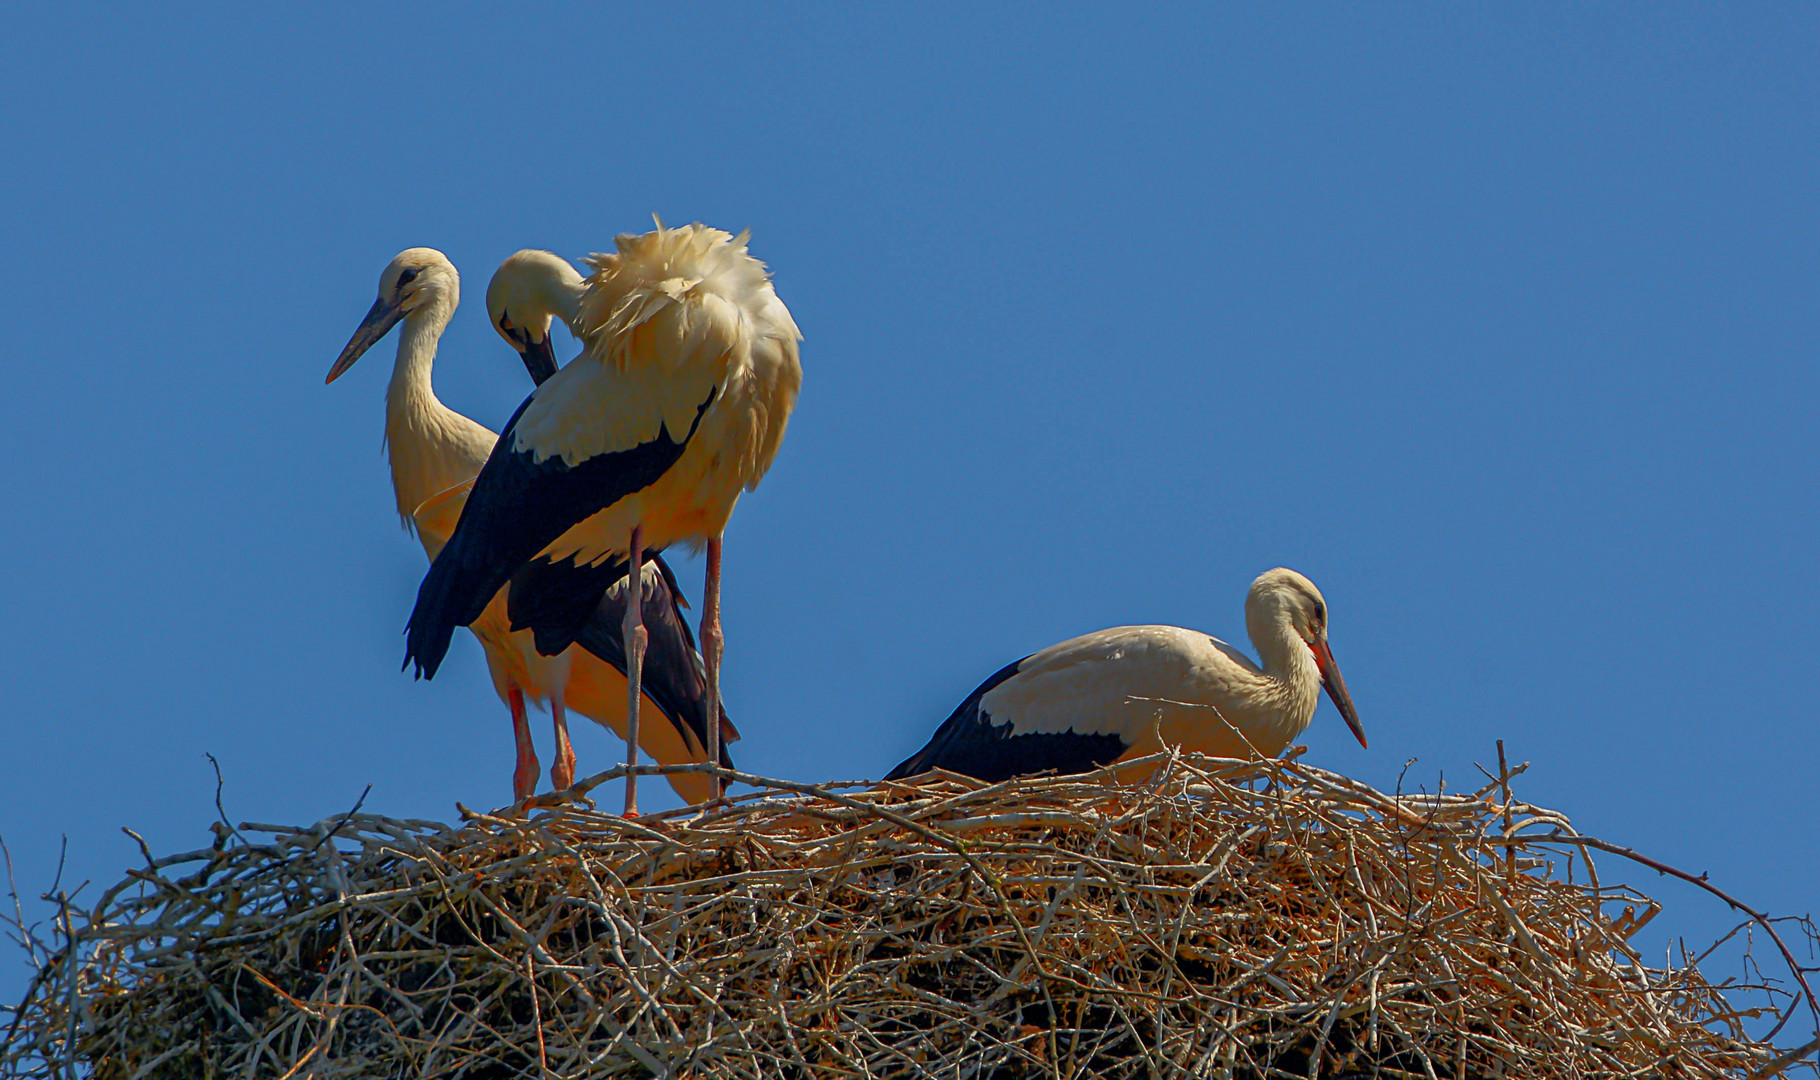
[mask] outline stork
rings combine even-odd
[[[626,739],[629,735],[624,674],[628,663],[622,633],[629,578],[626,560],[616,558],[585,569],[570,562],[529,564],[514,575],[515,586],[507,586],[512,631],[532,630],[541,653],[561,654],[574,643],[619,674],[617,695],[610,679],[592,678],[571,682],[571,706]],[[724,744],[740,738],[722,706],[717,730],[710,734],[704,664],[681,608],[686,606],[674,574],[658,552],[643,569],[643,599],[656,602],[651,612],[651,646],[644,673],[646,699],[657,703],[668,724],[639,730],[639,745],[661,764],[705,760],[710,745],[724,767],[733,767]],[[509,256],[494,274],[487,291],[488,318],[499,335],[516,350],[538,385],[557,370],[550,331],[558,318],[580,337],[577,321],[583,280],[570,263],[550,251],[526,249]],[[694,774],[671,774],[670,781],[690,803],[701,803],[716,793],[709,778]],[[558,744],[568,746],[567,732],[558,717]]]
[[[1321,593],[1304,575],[1279,567],[1262,574],[1251,584],[1245,607],[1247,630],[1263,666],[1224,642],[1197,631],[1160,625],[1114,627],[1061,642],[1000,669],[963,701],[922,750],[890,771],[885,780],[900,780],[938,768],[992,782],[1037,772],[1079,773],[1160,752],[1169,747],[1227,758],[1275,757],[1310,724],[1323,686],[1362,747],[1367,740],[1327,641],[1328,611]]]
[[[441,404],[433,391],[432,370],[439,340],[459,302],[459,275],[441,251],[417,247],[398,254],[382,273],[378,298],[326,377],[332,383],[399,322],[404,323],[387,400],[386,440],[398,509],[407,527],[414,529],[432,561],[451,535],[472,482],[497,440],[490,430]],[[520,801],[533,792],[539,767],[528,729],[525,702],[548,703],[557,728],[557,757],[552,767],[553,783],[565,788],[573,782],[574,756],[567,738],[565,704],[610,727],[624,728],[623,676],[606,660],[575,649],[548,659],[538,653],[529,634],[510,632],[504,595],[493,597],[470,627],[482,643],[496,690],[512,711],[517,756],[513,795]],[[662,763],[706,760],[702,747],[706,725],[699,656],[678,606],[680,594],[667,567],[655,560],[647,573],[645,594],[655,596],[652,703],[671,722],[650,726],[647,750]],[[546,323],[540,328],[546,351],[523,355],[527,368],[539,383],[555,370]],[[707,797],[701,777],[675,773],[670,780],[684,798],[697,803]],[[613,598],[625,591],[623,566],[604,603],[608,619],[624,605]],[[589,624],[602,652],[615,648],[598,617]],[[699,726],[690,713],[703,715]]]
[[[516,592],[526,611],[538,607],[538,572],[563,563],[586,570],[623,556],[638,579],[647,548],[706,543],[707,571],[701,630],[708,700],[717,702],[723,638],[719,612],[721,538],[738,496],[758,483],[775,457],[801,382],[798,328],[741,236],[697,224],[668,230],[661,225],[653,233],[618,236],[616,252],[589,258],[594,271],[577,302],[585,353],[539,387],[515,414],[478,478],[453,536],[424,579],[409,623],[407,659],[421,677],[434,677],[455,628],[479,618],[498,589],[531,563]],[[641,676],[648,635],[642,624],[640,590],[629,591],[624,623],[628,684],[628,763],[636,763]],[[628,774],[626,812],[637,813],[635,776]],[[539,635],[540,650],[560,644],[560,635]],[[714,755],[718,726],[709,724],[709,755]]]

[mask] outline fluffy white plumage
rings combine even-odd
[[[592,256],[576,320],[587,350],[542,388],[516,424],[514,448],[542,461],[555,454],[569,464],[651,442],[663,432],[677,441],[694,432],[681,457],[658,481],[581,522],[544,551],[555,560],[574,554],[585,564],[625,551],[631,526],[642,523],[646,545],[656,548],[679,542],[697,543],[722,532],[741,491],[754,488],[774,460],[801,384],[798,327],[776,294],[763,264],[748,254],[745,235],[694,225],[617,238],[617,252]]]

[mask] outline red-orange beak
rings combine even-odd
[[[1340,672],[1324,637],[1311,642],[1310,646],[1321,674],[1324,687],[1362,747],[1368,748],[1367,740],[1361,724]]]

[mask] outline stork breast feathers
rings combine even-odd
[[[419,505],[412,513],[411,518],[432,562],[454,531],[475,481],[470,479],[432,496]]]

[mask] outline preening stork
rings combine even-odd
[[[532,563],[521,569],[508,587],[508,612],[514,632],[531,631],[543,654],[574,653],[590,661],[573,668],[567,704],[625,739],[628,735],[626,657],[623,629],[629,590],[626,559],[615,559],[582,569],[571,563]],[[706,761],[712,744],[723,768],[734,766],[726,744],[740,738],[722,706],[717,732],[709,733],[706,668],[682,609],[686,604],[672,570],[658,552],[643,567],[642,611],[648,621],[649,651],[644,664],[642,689],[647,702],[658,704],[660,724],[639,729],[637,744],[659,764]],[[550,331],[556,319],[575,330],[583,281],[572,265],[552,252],[527,249],[508,257],[494,275],[487,292],[489,318],[496,331],[514,348],[539,385],[557,370]],[[711,778],[697,774],[670,774],[671,784],[691,803],[704,802],[714,794]],[[567,732],[558,718],[558,741],[567,747]]]
[[[524,249],[508,257],[496,271],[488,286],[486,300],[491,326],[518,352],[538,387],[558,370],[551,334],[554,322],[559,321],[580,339],[579,308],[584,285],[583,278],[568,261],[547,250]]]
[[[1124,626],[1095,632],[1054,645],[999,670],[967,697],[922,750],[890,771],[886,780],[899,780],[938,768],[992,782],[1038,772],[1079,773],[1160,752],[1170,746],[1223,758],[1275,757],[1310,724],[1323,685],[1362,747],[1367,740],[1327,642],[1328,610],[1319,590],[1301,573],[1277,567],[1252,583],[1245,605],[1247,630],[1263,664],[1261,668],[1232,646],[1202,633],[1173,626]]]
[[[584,353],[538,388],[513,417],[475,483],[455,532],[423,581],[409,625],[407,659],[423,678],[435,675],[455,627],[478,619],[497,590],[523,570],[513,592],[533,627],[553,567],[592,568],[624,556],[634,577],[641,575],[645,551],[679,543],[707,543],[707,576],[701,630],[708,700],[718,702],[722,637],[719,618],[720,539],[740,493],[757,485],[775,457],[801,382],[797,328],[761,264],[747,253],[746,238],[698,225],[649,233],[617,238],[617,251],[589,259],[594,271],[577,303]],[[623,632],[627,655],[629,762],[636,762],[642,668],[647,642],[638,590],[629,590]],[[627,777],[627,813],[636,813],[636,778]],[[539,648],[561,644],[540,631]],[[709,725],[711,757],[718,726]]]
[[[498,441],[490,430],[441,404],[433,391],[432,370],[439,340],[459,302],[459,275],[444,255],[432,248],[413,248],[396,255],[381,276],[378,298],[325,380],[332,383],[399,322],[404,323],[387,399],[386,441],[399,513],[433,561],[455,528],[468,488]],[[521,800],[533,792],[539,767],[526,720],[526,698],[550,707],[558,732],[557,757],[551,777],[559,788],[573,783],[574,756],[566,737],[565,704],[611,727],[624,728],[624,676],[609,663],[578,649],[547,658],[539,654],[529,633],[510,633],[505,595],[494,596],[470,627],[483,644],[495,689],[511,709],[517,753],[513,795]],[[663,763],[706,760],[701,737],[688,727],[705,728],[705,702],[700,665],[668,568],[654,561],[644,591],[655,598],[652,704],[667,718],[700,713],[700,725],[652,724],[646,750]],[[540,329],[544,350],[522,354],[535,382],[555,371],[546,322]],[[683,798],[699,802],[707,797],[705,780],[685,773],[670,778]],[[625,592],[623,567],[608,596]],[[609,602],[608,619],[619,610]]]

